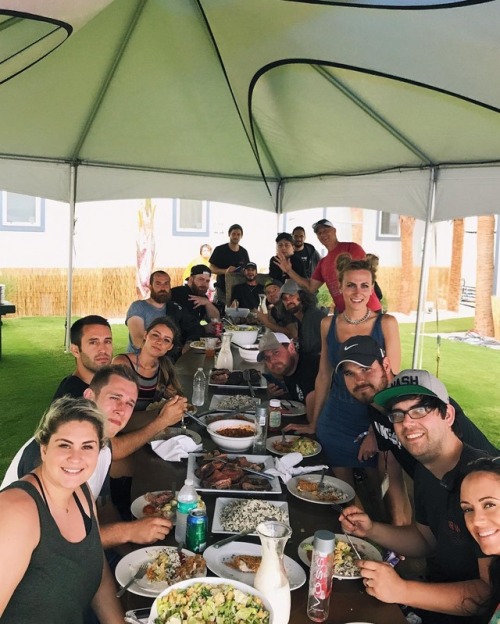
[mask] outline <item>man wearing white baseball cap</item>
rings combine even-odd
[[[461,471],[467,463],[488,453],[465,445],[453,430],[455,412],[444,385],[427,371],[407,369],[395,376],[389,386],[376,394],[372,400],[387,411],[387,416],[401,444],[417,461],[414,476],[415,523],[397,527],[372,521],[365,512],[354,506],[346,508],[340,518],[344,529],[360,537],[367,537],[382,546],[409,557],[433,557],[428,572],[429,582],[402,579],[392,567],[375,562],[360,561],[359,565],[367,593],[383,601],[411,605],[426,624],[451,624],[464,622],[464,616],[471,617],[489,594],[488,571],[490,560],[479,552],[468,534],[459,504]],[[343,367],[354,361],[354,342],[343,363]]]

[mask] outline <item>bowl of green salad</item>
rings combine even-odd
[[[160,593],[154,602],[148,620],[148,624],[177,624],[181,622],[212,622],[216,621],[231,622],[245,621],[251,624],[273,624],[273,618],[272,607],[260,592],[249,585],[233,580],[216,577],[207,577],[202,579],[190,579],[176,583]]]

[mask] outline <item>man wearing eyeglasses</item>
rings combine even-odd
[[[366,254],[361,246],[353,242],[339,242],[334,225],[327,219],[322,219],[312,225],[319,242],[326,247],[328,254],[319,261],[312,275],[309,279],[294,270],[290,258],[279,256],[275,259],[275,264],[301,287],[312,293],[316,292],[325,282],[335,304],[335,311],[339,313],[344,311],[345,303],[340,290],[336,267],[336,261],[338,256],[346,253],[350,255],[353,260],[366,259]],[[367,306],[374,311],[381,311],[381,303],[373,292]]]
[[[380,545],[410,557],[432,557],[427,583],[403,579],[387,564],[365,561],[359,563],[367,593],[383,601],[411,605],[423,619],[424,624],[448,624],[464,622],[464,616],[471,616],[489,593],[488,572],[490,560],[479,553],[467,532],[459,504],[459,485],[461,469],[471,460],[487,455],[487,451],[474,449],[459,438],[453,430],[456,414],[444,385],[427,371],[406,369],[394,377],[386,367],[387,382],[391,375],[391,383],[372,397],[375,404],[386,411],[387,419],[403,449],[415,460],[414,477],[415,523],[404,526],[394,526],[372,521],[361,509],[353,506],[346,508],[340,518],[344,529],[360,537],[368,537]],[[341,363],[348,381],[355,366],[366,369],[389,365],[379,347],[378,355],[382,360],[367,361],[373,356],[360,357],[358,336],[342,345],[345,358]],[[354,395],[371,395],[371,388],[376,384],[368,371],[363,381],[360,377],[356,385],[350,384]]]

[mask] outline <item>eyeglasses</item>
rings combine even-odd
[[[402,422],[407,414],[412,420],[416,420],[420,419],[424,417],[431,412],[434,408],[426,406],[416,406],[418,407],[413,407],[408,410],[395,410],[387,414],[388,418],[392,424]]]

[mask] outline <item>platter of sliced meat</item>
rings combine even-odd
[[[236,389],[248,389],[248,384],[243,378],[243,370],[236,370],[230,371],[227,369],[212,369],[209,373],[209,386],[215,386]],[[267,381],[262,375],[260,371],[254,368],[250,368],[250,384],[256,389],[267,388]]]
[[[266,479],[249,471],[262,472],[274,466],[274,459],[267,455],[256,455],[226,454],[219,451],[213,451],[206,453],[190,453],[188,458],[187,477],[193,479],[194,487],[200,492],[248,493],[252,494],[256,492],[263,494],[279,494],[282,492],[280,480],[276,476],[272,480]]]

